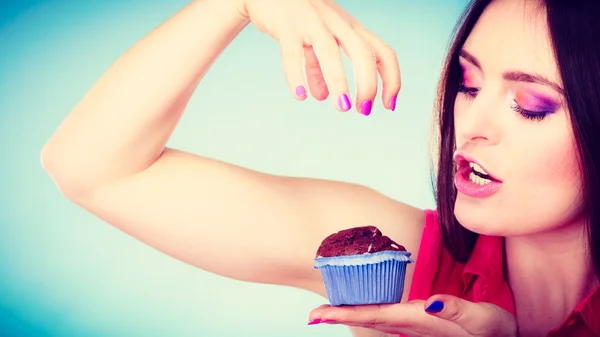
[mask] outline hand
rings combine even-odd
[[[369,328],[392,334],[399,334],[411,337],[421,336],[458,337],[470,337],[474,336],[487,337],[512,337],[517,336],[517,327],[515,319],[511,314],[497,306],[487,303],[474,303],[449,295],[436,295],[425,301],[412,301],[408,303],[396,304],[334,307],[325,305],[313,310],[309,315],[309,324],[323,323],[332,324],[341,324]]]
[[[281,51],[284,71],[290,89],[296,99],[303,100],[307,97],[306,80],[312,96],[318,100],[325,100],[331,93],[333,102],[340,111],[349,111],[352,106],[340,51],[340,46],[353,63],[357,87],[356,110],[366,115],[370,114],[373,102],[377,92],[378,79],[377,72],[381,76],[383,85],[382,100],[385,107],[391,110],[395,109],[397,95],[400,88],[400,73],[396,55],[392,49],[376,36],[365,28],[332,0],[234,0],[239,2],[240,13],[250,19],[259,30],[268,34],[279,42]]]

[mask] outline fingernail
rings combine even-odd
[[[349,111],[351,108],[351,104],[349,98],[347,94],[343,94],[339,96],[338,100],[338,104],[339,108],[343,111]]]
[[[431,313],[438,313],[443,310],[444,306],[443,302],[439,301],[433,301],[425,310],[426,312]]]
[[[323,319],[322,323],[326,323],[333,324],[337,323],[337,321],[328,319],[324,320]]]
[[[389,107],[391,111],[395,111],[396,107],[397,96],[393,96],[390,100],[389,105]]]
[[[296,95],[298,98],[302,98],[306,97],[306,90],[303,85],[298,85],[300,86],[297,86],[295,91]]]
[[[361,106],[360,111],[363,115],[368,116],[370,115],[372,108],[372,100],[367,100],[363,102]]]
[[[309,325],[312,325],[321,323],[322,321],[319,319],[315,319],[311,321],[307,324]]]

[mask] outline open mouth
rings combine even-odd
[[[458,170],[459,170],[458,174],[460,174],[466,179],[475,184],[484,186],[493,182],[501,182],[500,180],[494,177],[488,172],[479,164],[473,160],[465,157],[461,155],[456,155],[455,160],[459,167]]]
[[[495,180],[491,177],[491,176],[487,174],[483,168],[479,165],[477,163],[469,162],[468,164],[470,168],[470,172],[466,172],[468,173],[468,179],[472,182],[479,185],[485,185],[490,183]]]
[[[459,153],[455,153],[454,160],[457,166],[454,182],[459,193],[475,198],[485,198],[494,194],[500,189],[503,184],[502,181],[493,176],[493,174],[486,170],[486,168],[475,160]]]

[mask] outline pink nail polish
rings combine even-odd
[[[295,91],[296,95],[298,98],[302,98],[306,97],[306,90],[303,85],[298,85],[300,86],[297,86]]]
[[[349,111],[351,108],[351,104],[349,98],[347,94],[343,94],[339,96],[338,100],[338,104],[339,108],[343,111]]]
[[[360,111],[363,115],[368,116],[370,115],[372,108],[372,100],[367,100],[363,102],[361,106]]]
[[[321,320],[319,319],[315,319],[311,321],[307,324],[309,325],[312,325],[321,323]]]
[[[391,111],[395,111],[396,107],[397,96],[393,96],[390,100],[389,105],[389,107]]]

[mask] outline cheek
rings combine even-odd
[[[577,152],[575,143],[573,137],[569,134],[566,138],[554,137],[556,141],[552,142],[540,142],[540,144],[532,144],[527,147],[526,151],[521,152],[521,165],[515,165],[521,168],[523,173],[521,179],[526,179],[528,183],[524,186],[528,186],[534,191],[537,186],[555,190],[566,189],[571,190],[580,188],[580,177]]]
[[[465,139],[460,136],[460,130],[463,130],[465,119],[464,121],[465,112],[470,108],[473,103],[472,99],[467,98],[465,95],[459,94],[456,98],[454,106],[453,115],[455,136],[456,148],[460,148],[464,145]]]
[[[540,178],[545,181],[552,182],[552,186],[560,187],[575,188],[579,188],[579,168],[577,162],[577,156],[573,144],[567,144],[562,147],[558,147],[554,149],[548,149],[545,154],[543,152],[544,158],[540,158],[540,164],[544,164],[538,169],[538,175],[541,171]]]
[[[465,95],[458,94],[456,97],[454,105],[454,113],[455,123],[457,117],[462,111],[466,110],[471,102],[465,97]]]
[[[539,138],[547,141],[532,144],[533,134],[528,144],[522,147],[523,151],[512,152],[520,154],[513,159],[519,158],[520,163],[516,163],[512,160],[515,170],[510,176],[511,180],[510,197],[518,203],[510,202],[511,207],[522,214],[528,214],[527,219],[521,220],[539,221],[539,226],[554,226],[563,224],[578,216],[582,200],[580,195],[581,185],[581,180],[575,143],[571,131],[562,133],[563,137],[559,137],[560,133],[552,135],[537,134]]]
[[[457,96],[455,101],[453,114],[454,120],[455,130],[461,128],[457,128],[459,125],[461,119],[460,118],[463,112],[467,110],[471,102],[465,97],[463,96],[465,95],[457,95]]]

